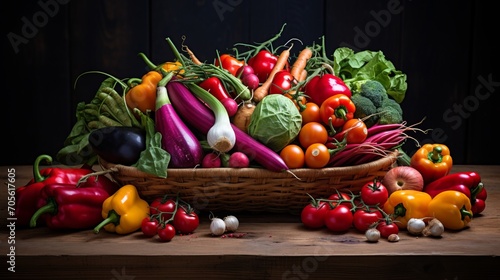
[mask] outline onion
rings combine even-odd
[[[426,226],[426,225],[423,218],[410,218],[408,221],[407,225],[407,229],[411,234],[416,235],[420,235]]]
[[[239,221],[235,216],[229,215],[231,216],[226,216],[224,219],[225,227],[226,225],[226,230],[229,231],[233,232],[236,231],[239,226]]]
[[[380,238],[380,231],[375,228],[368,228],[370,229],[366,230],[365,235],[367,239],[367,241],[372,242],[378,242],[378,241]]]
[[[212,234],[212,235],[217,236],[223,235],[226,229],[226,225],[224,221],[222,219],[218,218],[212,218],[212,220],[210,226],[210,230]]]

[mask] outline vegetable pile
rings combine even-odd
[[[318,168],[357,165],[373,161],[390,154],[401,147],[409,137],[407,131],[423,131],[405,124],[400,104],[404,99],[407,90],[406,75],[399,70],[379,51],[356,51],[346,48],[337,48],[331,56],[326,55],[324,36],[319,44],[303,45],[297,38],[292,38],[284,45],[274,46],[284,29],[285,24],[277,35],[260,44],[237,43],[222,54],[216,51],[213,58],[203,61],[183,43],[181,48],[177,48],[169,37],[165,41],[176,59],[156,65],[143,53],[138,53],[148,68],[141,78],[121,78],[97,71],[87,72],[82,74],[101,73],[105,78],[94,99],[90,103],[80,102],[77,107],[77,121],[56,158],[63,164],[94,164],[99,158],[111,163],[129,165],[156,176],[166,178],[169,168],[209,168],[228,167],[234,168],[255,167],[280,172],[296,168]]]

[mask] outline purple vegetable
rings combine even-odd
[[[199,141],[191,130],[187,126],[179,116],[170,102],[169,95],[166,86],[162,85],[160,81],[157,88],[157,92],[155,116],[155,121],[156,129],[162,134],[162,146],[171,156],[169,167],[178,168],[190,168],[195,167],[200,164],[203,158],[203,150]]]

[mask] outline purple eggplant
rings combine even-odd
[[[162,148],[166,150],[171,156],[169,167],[176,168],[192,168],[201,164],[203,156],[203,149],[199,141],[191,130],[187,126],[179,116],[172,105],[170,101],[167,89],[165,84],[168,78],[159,82],[157,87],[157,91],[155,115],[155,122],[156,130],[162,134]]]

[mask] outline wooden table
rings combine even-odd
[[[366,243],[364,235],[353,230],[344,234],[336,234],[323,230],[310,231],[302,227],[298,216],[265,213],[259,214],[241,213],[236,215],[240,221],[239,232],[243,237],[212,237],[209,233],[209,216],[202,216],[199,228],[192,235],[176,236],[171,242],[163,243],[154,238],[144,238],[140,232],[123,236],[103,231],[96,235],[90,230],[75,232],[56,232],[43,227],[31,229],[9,229],[7,217],[7,184],[0,190],[1,229],[0,250],[2,258],[0,275],[4,279],[189,279],[353,279],[361,278],[383,279],[493,279],[494,273],[500,271],[500,166],[463,166],[454,166],[453,172],[474,170],[479,173],[488,192],[487,206],[482,216],[475,217],[468,228],[459,232],[446,231],[442,238],[414,237],[405,232],[400,233],[401,241],[393,243],[381,239],[378,243]],[[13,167],[17,187],[24,185],[32,177],[31,166],[4,166],[1,170],[2,181],[7,183],[8,169]],[[8,271],[10,259],[15,259],[15,272]],[[14,240],[15,244],[8,243]]]

